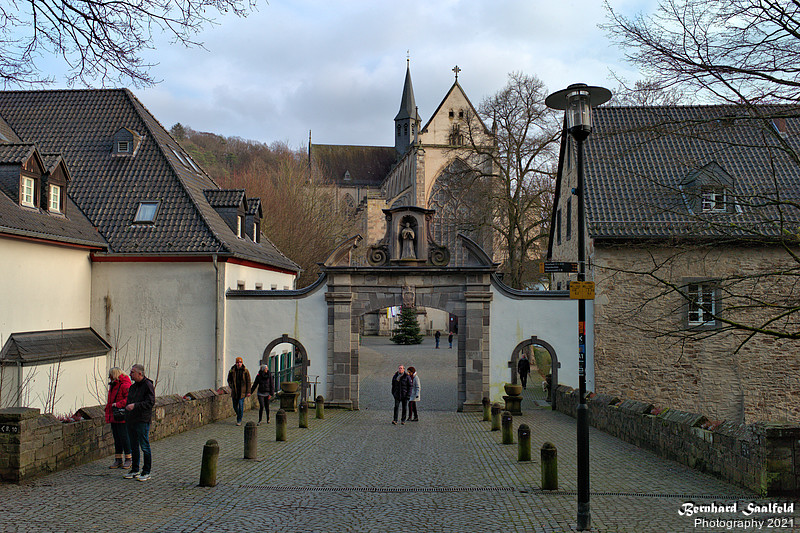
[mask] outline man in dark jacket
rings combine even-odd
[[[398,406],[402,404],[402,412],[401,425],[403,425],[406,419],[408,403],[412,386],[412,379],[406,374],[404,366],[400,365],[397,370],[392,379],[392,394],[395,401],[394,405],[393,420],[392,424],[396,425],[398,418]]]
[[[153,382],[145,376],[143,364],[134,364],[130,371],[130,376],[133,382],[128,392],[126,410],[126,422],[132,454],[132,463],[131,470],[123,477],[127,479],[137,479],[142,482],[150,479],[151,463],[151,452],[149,440],[149,430],[152,418],[152,410],[155,403],[155,392]],[[141,473],[139,471],[140,447],[143,458],[143,463]]]
[[[234,409],[236,413],[237,419],[236,425],[240,426],[242,422],[244,407],[244,400],[251,395],[251,378],[249,372],[244,365],[242,357],[237,357],[234,365],[230,370],[227,379],[228,384],[231,389],[231,395]]]
[[[527,380],[530,372],[530,363],[526,356],[523,354],[519,360],[517,367],[523,389],[526,389]]]

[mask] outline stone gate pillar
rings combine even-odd
[[[490,354],[490,306],[492,295],[488,284],[468,285],[464,294],[465,298],[465,323],[458,327],[463,328],[459,333],[459,352],[463,346],[464,374],[464,384],[463,401],[458,410],[467,411],[482,411],[482,398],[488,394],[489,388]]]
[[[352,320],[352,304],[353,298],[350,284],[329,284],[329,290],[325,295],[328,306],[328,359],[327,380],[328,386],[326,404],[337,405],[344,407],[358,409],[358,375],[357,362],[355,369],[353,362],[354,348],[357,354],[357,344],[353,343]]]

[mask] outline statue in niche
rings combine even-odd
[[[415,233],[409,222],[406,222],[400,233],[402,244],[401,255],[401,259],[416,259],[414,242],[415,238]]]

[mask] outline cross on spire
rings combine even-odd
[[[459,68],[457,64],[452,70],[455,74],[455,79],[457,82],[458,76],[462,69]]]

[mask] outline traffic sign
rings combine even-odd
[[[543,274],[544,273],[578,273],[578,262],[541,262],[539,265],[539,272]]]
[[[591,281],[571,281],[569,285],[571,299],[586,300],[593,300],[595,297],[595,283]]]

